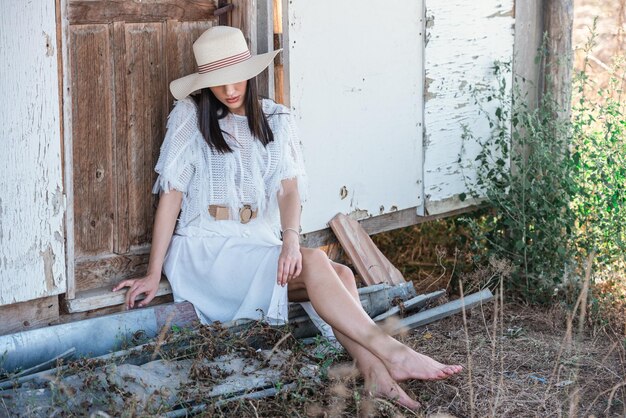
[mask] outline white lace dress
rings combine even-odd
[[[217,321],[224,322],[243,318],[264,319],[271,323],[285,323],[288,311],[287,288],[276,284],[277,265],[282,243],[279,238],[280,227],[277,194],[281,192],[281,179],[296,178],[302,202],[306,197],[306,176],[300,149],[292,118],[287,108],[268,100],[263,100],[263,107],[274,136],[274,141],[265,146],[251,135],[246,117],[230,114],[219,121],[222,130],[231,134],[224,137],[234,152],[222,154],[211,150],[199,132],[196,106],[193,99],[187,98],[176,103],[168,118],[167,131],[155,169],[159,176],[154,186],[153,193],[168,192],[173,189],[183,192],[182,208],[175,231],[165,258],[163,270],[169,281],[176,301],[187,300],[193,304],[201,320],[206,323]],[[209,214],[208,206],[214,204],[237,208],[229,212],[238,217],[238,209],[248,203],[258,212],[257,217],[246,224],[234,220],[216,220]]]

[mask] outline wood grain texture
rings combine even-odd
[[[156,178],[154,170],[165,129],[167,86],[165,79],[165,60],[163,54],[163,24],[159,23],[125,24],[125,60],[122,64],[125,74],[126,135],[127,171],[116,175],[126,176],[128,183],[129,239],[131,246],[150,242],[152,224],[154,217],[153,198],[151,190]]]
[[[74,170],[77,232],[81,224],[82,235],[77,234],[76,245],[82,250],[76,252],[75,291],[82,291],[116,283],[123,279],[144,274],[148,258],[141,248],[150,242],[156,201],[150,191],[156,177],[154,170],[165,131],[166,118],[173,100],[168,89],[169,81],[197,71],[192,49],[193,41],[205,30],[213,25],[215,21],[183,22],[169,20],[165,22],[139,23],[114,22],[107,25],[71,25],[73,48],[73,70],[72,79],[76,108],[80,107],[74,127]],[[100,164],[103,157],[111,168],[98,172],[106,182],[106,188],[94,189],[94,179],[86,173],[96,163]],[[85,92],[104,90],[108,93],[96,102]],[[96,210],[110,215],[101,225],[94,214]],[[86,153],[96,139],[101,149],[96,153]],[[81,112],[97,115],[96,122],[82,117]],[[81,51],[85,44],[96,51],[90,55]],[[99,67],[97,78],[90,67]],[[106,226],[107,230],[96,230],[101,226]],[[93,204],[96,194],[100,200]],[[91,78],[85,82],[86,75]]]
[[[95,288],[76,293],[76,298],[71,300],[65,300],[66,305],[65,309],[70,313],[89,311],[111,306],[124,304],[126,295],[127,289],[120,290],[116,292],[112,292],[109,286],[99,288]],[[168,280],[162,280],[157,291],[156,296],[168,295],[172,293]],[[143,295],[135,299],[138,300],[143,299]]]
[[[72,102],[74,186],[74,227],[76,256],[112,251],[115,204],[113,177],[113,149],[111,140],[113,129],[112,119],[113,81],[110,39],[110,27],[106,25],[71,26],[72,58]]]
[[[273,20],[274,16],[273,9],[273,1],[257,1],[257,9],[255,18],[257,23],[256,28],[257,31],[256,36],[257,41],[256,50],[256,54],[262,54],[274,50],[274,27]],[[268,67],[257,76],[258,93],[262,96],[274,99],[274,63],[270,63]]]
[[[497,86],[499,76],[494,75],[494,61],[510,62],[513,54],[514,34],[514,0],[490,0],[478,2],[425,0],[426,14],[425,78],[424,137],[424,190],[426,201],[426,210],[430,212],[432,203],[468,192],[468,184],[475,182],[476,172],[472,164],[482,147],[479,141],[463,141],[465,125],[478,138],[487,138],[491,132],[487,118],[480,110],[479,101],[486,112],[493,115],[499,104],[494,100],[487,102],[486,97],[489,93],[489,89]],[[507,88],[511,86],[511,74],[505,75]],[[472,95],[472,89],[476,89],[478,94]],[[459,158],[464,145],[463,158]]]
[[[74,224],[74,193],[73,160],[72,106],[67,104],[72,103],[70,53],[68,46],[70,42],[70,29],[67,14],[69,0],[60,0],[57,12],[57,25],[61,32],[61,44],[58,48],[62,55],[63,77],[63,91],[61,97],[61,104],[63,116],[63,167],[65,196],[66,200],[65,211],[65,244],[67,297],[73,298],[75,292],[74,269],[74,253],[75,247]]]
[[[342,214],[338,214],[328,223],[363,281],[367,285],[373,285],[381,283],[392,284],[400,284],[405,282],[401,273],[382,253],[373,242],[365,230],[360,226],[358,222]]]
[[[230,26],[237,27],[242,31],[250,49],[254,54],[257,50],[257,20],[256,22],[257,4],[258,1],[264,2],[268,0],[231,0],[231,2],[235,8],[230,14]]]
[[[61,313],[58,319],[52,322],[51,324],[59,324],[83,320],[108,315],[119,313],[126,311],[125,305],[121,304],[80,312],[71,313],[67,312],[67,303],[64,299],[60,304],[60,309]],[[154,307],[173,302],[173,296],[170,294],[156,297],[146,306],[149,307]]]
[[[166,75],[167,85],[174,80],[197,71],[197,66],[192,48],[193,42],[206,30],[215,25],[215,21],[191,22],[179,22],[171,20],[167,22],[165,45],[166,55]],[[168,104],[172,103],[174,99],[168,88]]]
[[[142,252],[121,255],[113,254],[105,254],[100,256],[88,258],[78,259],[76,263],[76,287],[77,291],[84,291],[105,286],[111,287],[124,279],[136,277],[145,274],[149,259],[148,249],[144,248]]]
[[[115,197],[116,217],[113,252],[120,254],[127,253],[130,249],[131,241],[130,234],[129,171],[128,151],[129,147],[128,140],[128,128],[126,81],[127,72],[126,65],[126,25],[122,22],[114,22],[113,27],[113,39],[112,52],[114,67],[115,96],[114,105],[115,130],[113,140],[115,183],[116,190]]]
[[[62,171],[60,119],[59,74],[55,1],[37,2],[1,1],[0,9],[0,89],[2,93],[0,135],[1,149],[0,160],[0,306],[61,293],[66,289],[64,238],[65,234],[63,220],[65,207]]]
[[[544,30],[547,34],[547,49],[548,53],[545,65],[545,76],[544,90],[550,92],[557,104],[559,116],[565,120],[569,120],[571,101],[572,55],[573,57],[572,40],[573,16],[573,0],[544,0],[543,4]]]
[[[488,288],[479,292],[467,295],[462,299],[458,299],[436,307],[431,309],[428,309],[405,318],[397,322],[393,334],[402,332],[435,322],[439,320],[479,305],[488,303],[493,300],[494,296]]]
[[[68,18],[72,24],[84,24],[120,22],[154,22],[172,19],[190,21],[207,20],[212,18],[215,7],[215,0],[168,0],[148,1],[112,0],[70,0]]]
[[[4,306],[0,306],[0,335],[4,335],[8,334],[47,326],[57,320],[59,316],[59,309],[58,296],[52,296]]]

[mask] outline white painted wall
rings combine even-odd
[[[369,0],[317,0],[288,2],[287,51],[290,104],[296,116],[310,180],[309,199],[303,210],[302,229],[307,232],[325,228],[329,220],[338,212],[351,213],[359,218],[422,205],[423,27],[423,1],[389,0],[384,2]]]
[[[58,70],[56,40],[55,1],[40,1],[2,0],[0,4],[0,90],[2,96],[0,110],[0,305],[8,304],[61,293],[65,290],[65,264],[63,223],[64,203],[61,169],[61,149],[58,88]]]
[[[513,0],[452,1],[426,0],[426,13],[427,19],[425,57],[426,86],[425,91],[424,189],[427,214],[443,213],[469,205],[470,201],[461,202],[458,198],[459,193],[468,192],[464,176],[469,177],[470,184],[475,178],[475,172],[470,168],[460,168],[473,162],[480,149],[477,143],[467,143],[463,162],[458,162],[462,144],[462,125],[466,124],[477,138],[489,136],[490,130],[486,118],[480,114],[478,106],[470,93],[470,87],[479,87],[484,91],[476,97],[483,100],[487,94],[487,87],[497,85],[492,69],[495,60],[510,61],[513,53],[514,33]],[[484,108],[493,115],[498,104],[494,101]],[[507,86],[511,86],[510,76],[507,80]]]

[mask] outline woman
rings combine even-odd
[[[383,332],[361,308],[353,273],[345,266],[333,262],[319,249],[301,248],[299,244],[301,203],[305,199],[306,178],[293,122],[288,109],[269,100],[258,101],[254,77],[270,64],[278,51],[251,57],[242,33],[238,29],[218,26],[204,32],[193,45],[199,72],[171,82],[170,88],[177,102],[168,119],[168,129],[155,170],[160,174],[153,191],[161,194],[156,214],[148,272],[144,278],[122,281],[113,291],[128,287],[126,302],[128,308],[133,308],[138,294],[147,296],[137,306],[144,306],[154,298],[162,272],[168,277],[176,300],[189,300],[203,322],[226,321],[241,318],[261,318],[276,323],[284,323],[287,318],[288,301],[311,301],[316,311],[332,327],[337,339],[354,358],[370,392],[393,399],[411,409],[420,406],[402,390],[396,382],[411,379],[442,379],[461,371],[461,366],[446,366],[412,350]],[[195,100],[188,95],[198,90],[199,94]],[[282,230],[282,242],[277,236]]]

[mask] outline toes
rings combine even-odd
[[[396,402],[401,405],[411,410],[415,411],[421,408],[422,405],[418,402],[414,400],[407,395],[406,397],[398,399]]]
[[[463,368],[459,365],[452,365],[454,366],[449,366],[445,367],[442,371],[448,376],[452,376],[453,375],[461,372]]]

